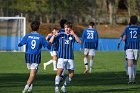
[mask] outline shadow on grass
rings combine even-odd
[[[80,74],[75,74],[75,75],[70,85],[71,86],[75,88],[76,87],[80,87],[80,88],[76,90],[72,90],[73,92],[68,91],[70,92],[68,93],[105,93],[103,92],[108,93],[114,92],[117,93],[125,91],[134,91],[140,90],[140,76],[138,71],[136,82],[138,83],[135,85],[131,85],[136,87],[119,87],[113,88],[116,86],[132,86],[127,84],[128,80],[128,78],[129,77],[125,76],[124,72],[97,72],[99,73],[95,72],[97,73],[87,74],[88,75]],[[24,74],[14,73],[1,73],[0,76],[0,86],[1,88],[8,87],[20,87],[25,85],[26,81],[28,78],[28,74],[22,73]],[[56,74],[44,74],[38,73],[36,78],[34,82],[34,85],[40,87],[40,86],[45,87],[52,87],[54,90],[54,81]],[[97,86],[114,86],[112,87],[100,89],[95,89],[93,88]],[[87,87],[92,88],[88,91]],[[83,90],[85,87],[86,91]]]

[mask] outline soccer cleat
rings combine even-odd
[[[55,93],[60,93],[59,90],[59,88],[57,87],[55,87]]]
[[[136,82],[134,81],[132,81],[132,84],[136,84]]]
[[[61,91],[65,93],[66,91],[66,87],[62,86],[61,89]]]
[[[132,81],[129,81],[128,84],[132,84]]]
[[[30,89],[28,89],[28,93],[32,93],[32,90]]]
[[[27,91],[23,90],[22,93],[29,93]]]
[[[90,73],[93,71],[89,70],[89,74]]]
[[[44,70],[46,70],[46,63],[44,63],[43,66],[44,66]]]
[[[89,70],[85,70],[84,73],[85,74],[89,73]]]

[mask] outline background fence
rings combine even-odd
[[[18,42],[15,42],[15,40],[17,40],[21,37],[15,36],[7,36],[9,37],[5,36],[0,36],[0,51],[5,51],[3,50],[12,51],[17,51],[21,48],[18,48]],[[117,49],[117,45],[119,41],[119,39],[117,38],[113,39],[109,38],[100,38],[99,41],[98,47],[98,51],[118,51]],[[79,50],[81,45],[77,43],[75,43],[74,50],[77,51]],[[124,42],[122,42],[122,43],[119,50],[120,51],[123,51],[124,47]],[[42,50],[47,50],[47,48],[42,48]]]

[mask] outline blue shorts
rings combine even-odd
[[[35,63],[39,64],[41,61],[41,53],[39,54],[31,54],[25,53],[25,62],[27,63],[31,63],[29,64],[34,63]]]

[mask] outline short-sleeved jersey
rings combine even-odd
[[[26,44],[26,54],[40,54],[41,52],[41,50],[42,46],[47,47],[48,46],[48,42],[44,39],[46,38],[44,37],[38,33],[34,31],[35,32],[32,32],[24,36],[20,43],[19,42],[18,46],[24,46],[22,45]]]
[[[131,25],[127,27],[126,28],[123,33],[124,33],[125,37],[126,35],[125,45],[125,49],[140,49],[140,27],[135,25]]]
[[[55,37],[54,43],[55,42],[59,42],[58,53],[58,58],[70,59],[74,59],[74,52],[73,54],[74,49],[74,45],[75,39],[73,35],[69,35],[65,33],[61,33],[59,34]]]
[[[98,34],[96,30],[92,28],[88,28],[84,30],[82,34],[82,43],[81,48],[95,49],[97,49],[98,45]]]
[[[53,42],[50,46],[49,50],[52,51],[58,51],[58,42]],[[49,35],[48,40],[50,40],[52,36],[50,36]]]

